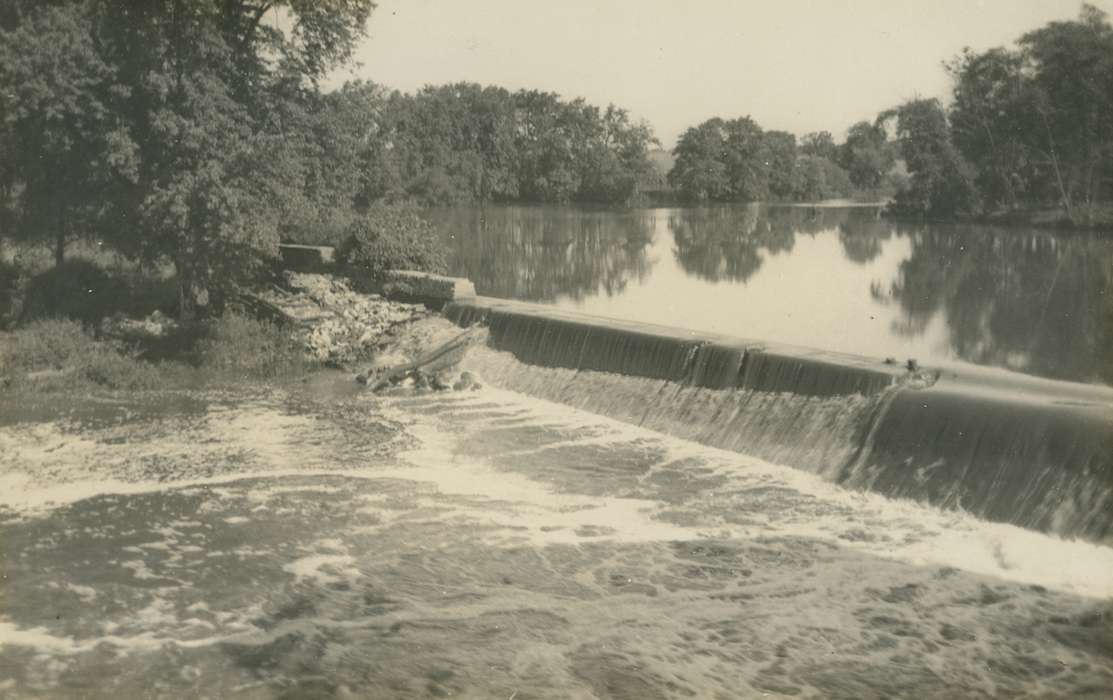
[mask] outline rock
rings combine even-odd
[[[464,371],[453,385],[453,390],[457,391],[461,391],[474,388],[478,385],[474,377],[471,372]]]
[[[440,372],[432,376],[430,383],[432,388],[438,391],[443,391],[451,389],[453,387],[448,382],[444,372]]]
[[[134,340],[163,338],[179,329],[179,324],[175,320],[156,310],[144,319],[132,319],[118,313],[101,321],[100,330],[101,334],[109,337],[126,340]]]
[[[379,297],[372,297],[355,292],[345,280],[328,275],[287,271],[284,275],[285,284],[291,291],[275,288],[258,292],[253,296],[279,315],[282,319],[300,329],[309,355],[315,359],[332,364],[343,365],[365,358],[385,342],[387,336],[396,328],[429,315],[425,306],[388,301]]]
[[[332,266],[335,262],[335,248],[328,246],[314,246],[291,244],[279,244],[279,251],[284,267],[305,271],[321,270]]]

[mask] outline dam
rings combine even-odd
[[[767,343],[591,315],[522,302],[481,297],[456,301],[444,307],[445,316],[464,328],[478,322],[489,326],[491,353],[480,353],[468,361],[489,383],[706,445],[732,450],[821,475],[836,484],[968,513],[986,520],[1108,544],[1113,536],[1113,389],[1022,376],[991,368],[906,366],[894,361]]]
[[[924,367],[588,315],[531,304],[480,297],[458,301],[421,321],[431,345],[460,337],[459,325],[486,325],[459,364],[483,383],[473,390],[438,391],[402,384],[376,394],[332,369],[286,383],[83,396],[65,402],[65,414],[31,401],[0,404],[0,571],[6,576],[0,696],[50,697],[105,685],[118,694],[170,697],[485,697],[586,698],[801,697],[862,698],[995,696],[1103,697],[1113,681],[1109,652],[1113,559],[1108,534],[1108,431],[1101,389],[964,368]]]

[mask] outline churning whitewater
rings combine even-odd
[[[350,391],[345,377],[326,378],[306,387],[250,392],[152,394],[138,401],[78,401],[64,423],[40,421],[32,411],[7,411],[0,432],[1,569],[7,581],[0,631],[0,696],[292,697],[890,697],[914,689],[920,697],[1027,694],[1042,697],[1098,697],[1113,685],[1108,600],[1113,594],[1113,549],[837,485],[814,471],[777,465],[775,450],[756,457],[719,449],[529,396],[529,377],[548,383],[553,371],[523,366],[507,354],[479,347],[464,362],[489,385],[478,391],[444,394],[401,389],[387,398]],[[844,458],[839,444],[800,443],[815,465]],[[596,393],[627,407],[616,380]],[[519,384],[514,393],[489,384]]]

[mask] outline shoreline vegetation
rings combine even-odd
[[[916,98],[851,126],[841,143],[827,130],[797,136],[761,126],[749,116],[711,118],[686,130],[672,150],[662,148],[650,126],[614,104],[603,107],[549,92],[464,83],[425,87],[409,94],[360,80],[328,92],[320,86],[334,70],[349,63],[376,6],[369,0],[340,3],[154,0],[138,4],[114,0],[10,1],[0,9],[0,316],[6,364],[46,380],[88,344],[77,373],[105,386],[142,386],[143,372],[125,381],[107,350],[131,363],[136,350],[104,339],[106,317],[147,323],[157,311],[193,334],[178,341],[183,366],[223,367],[222,348],[259,348],[264,367],[242,367],[243,373],[293,371],[273,327],[248,323],[236,304],[244,291],[274,283],[280,241],[329,244],[373,278],[390,268],[444,272],[447,251],[422,208],[465,204],[694,205],[764,202],[802,203],[835,198],[888,201],[888,216],[919,221],[970,221],[1103,230],[1113,223],[1113,28],[1102,11],[1084,4],[1077,20],[1050,23],[1021,36],[1013,47],[966,51],[943,65],[954,82],[951,103]]]

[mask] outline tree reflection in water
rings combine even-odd
[[[672,284],[674,271],[711,285],[734,285],[733,298],[744,299],[751,281],[771,256],[786,256],[783,279],[762,281],[790,300],[800,279],[829,274],[834,286],[841,279],[860,279],[845,268],[877,270],[873,284],[831,291],[846,296],[848,307],[827,312],[860,314],[876,303],[891,307],[897,320],[868,332],[918,341],[915,351],[922,361],[953,356],[968,362],[1006,367],[1047,377],[1113,383],[1113,240],[1089,235],[1065,235],[1030,229],[926,224],[905,226],[880,218],[878,208],[854,208],[752,205],[660,210],[590,210],[556,207],[502,207],[441,209],[434,216],[453,247],[453,272],[472,278],[481,294],[543,302],[620,297],[632,284],[653,286],[652,266],[661,265],[660,284]],[[815,258],[795,250],[805,238],[837,237],[839,253],[817,268]],[[726,310],[718,323],[729,329],[733,316]],[[839,339],[815,338],[814,345],[823,348]],[[818,310],[794,309],[802,320]],[[609,314],[607,305],[594,304],[596,312]],[[688,303],[678,296],[675,306]]]
[[[868,250],[874,250],[873,257],[880,253],[881,247],[877,236],[880,231],[888,232],[888,225],[879,220],[879,209],[874,207],[773,206],[754,204],[746,206],[698,208],[673,210],[669,213],[668,224],[674,240],[674,256],[681,268],[689,274],[713,282],[728,281],[745,282],[760,270],[766,254],[774,255],[792,251],[797,235],[815,236],[823,232],[838,230],[849,260],[868,261]]]
[[[564,207],[458,207],[433,210],[431,217],[449,241],[453,251],[450,265],[457,274],[463,274],[473,280],[480,294],[548,303],[562,297],[578,300],[599,294],[610,296],[620,294],[631,280],[640,281],[648,277],[651,265],[646,252],[653,240],[655,213],[647,210],[596,211]]]
[[[891,299],[900,305],[904,317],[893,331],[905,335],[921,335],[933,316],[942,310],[949,331],[951,348],[958,357],[969,362],[1007,367],[1052,378],[1113,383],[1113,241],[1094,237],[974,226],[897,225],[896,234],[912,239],[912,255],[901,263],[888,291]]]

